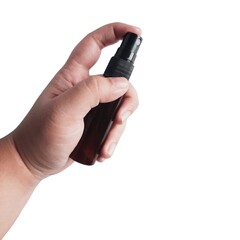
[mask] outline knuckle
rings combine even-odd
[[[100,100],[100,83],[99,78],[101,77],[97,76],[92,76],[89,78],[85,81],[84,80],[85,86],[85,87],[89,95],[91,100],[92,100],[92,104],[90,105],[94,106],[98,105]]]

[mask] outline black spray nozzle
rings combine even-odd
[[[135,60],[137,53],[142,41],[142,38],[136,34],[129,32],[125,35],[125,36],[122,42],[115,55],[115,56],[128,61],[132,63],[133,64]]]

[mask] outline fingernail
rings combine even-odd
[[[114,142],[110,144],[108,148],[107,152],[109,156],[112,156],[114,151],[116,147],[116,143]]]
[[[116,78],[112,80],[114,85],[115,85],[116,88],[120,89],[124,89],[128,88],[129,84],[130,83],[126,80],[122,78]]]
[[[122,122],[125,122],[131,114],[131,111],[126,111],[122,114],[121,118]]]
[[[142,29],[140,27],[136,26],[135,26],[141,33],[142,31]]]
[[[97,161],[102,162],[106,159],[101,156],[99,156],[97,160]]]

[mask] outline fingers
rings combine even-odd
[[[125,122],[121,124],[115,123],[113,123],[112,127],[101,149],[100,155],[98,157],[97,161],[101,162],[108,158],[110,158],[113,154],[118,143],[126,126],[126,122]]]
[[[92,32],[85,37],[75,48],[67,61],[67,65],[73,72],[80,71],[82,77],[87,77],[82,75],[83,69],[87,75],[89,69],[95,64],[99,57],[102,49],[107,46],[115,43],[119,40],[123,38],[124,35],[128,32],[133,32],[139,35],[141,34],[141,30],[139,28],[129,25],[121,23],[112,23],[104,26]]]
[[[60,111],[69,118],[71,117],[71,121],[68,125],[72,125],[73,122],[77,122],[82,121],[91,108],[97,106],[99,102],[108,102],[113,101],[123,95],[123,99],[117,113],[113,124],[109,132],[101,151],[98,161],[102,161],[106,158],[111,157],[118,142],[125,128],[127,118],[135,111],[138,105],[138,97],[136,91],[126,78],[107,78],[100,76],[93,76],[79,83],[55,99],[54,101],[57,101],[57,108],[62,110]]]
[[[47,92],[50,98],[60,94],[65,91],[79,83],[81,81],[89,77],[89,71],[92,66],[96,63],[100,55],[103,48],[114,43],[123,38],[124,35],[128,32],[133,32],[139,35],[141,34],[141,30],[139,28],[129,25],[121,23],[113,23],[104,26],[90,33],[75,47],[68,60],[56,75],[52,81],[50,85],[45,92]]]
[[[126,127],[126,122],[128,118],[136,109],[138,105],[138,99],[136,90],[130,85],[128,92],[125,94],[123,100],[119,109],[115,117],[115,120],[102,147],[98,161],[102,162],[105,159],[111,157]]]
[[[107,78],[100,76],[92,76],[87,79],[79,83],[64,93],[59,96],[56,100],[63,110],[66,115],[75,116],[82,119],[91,109],[96,106],[101,102],[110,102],[115,100],[123,95],[128,91],[129,87],[129,82],[127,79],[119,77],[117,78]]]

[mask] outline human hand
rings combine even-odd
[[[104,26],[87,35],[75,48],[67,61],[39,97],[28,114],[22,122],[10,135],[21,158],[24,163],[35,177],[40,180],[51,175],[61,171],[70,165],[74,161],[69,158],[69,156],[81,137],[84,127],[83,119],[90,109],[96,106],[101,102],[110,102],[124,95],[122,103],[118,111],[114,122],[102,149],[101,154],[98,160],[101,161],[111,156],[116,145],[125,127],[126,119],[136,108],[138,104],[138,100],[136,92],[132,85],[125,78],[105,78],[101,76],[89,76],[89,70],[97,61],[103,48],[120,40],[128,32],[133,32],[140,35],[141,31],[135,27],[121,23],[112,23]]]

